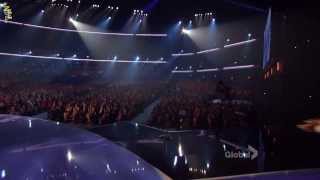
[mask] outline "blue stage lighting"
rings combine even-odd
[[[41,13],[44,13],[46,11],[42,10],[41,9]]]
[[[135,61],[139,61],[140,59],[140,57],[138,55],[135,60]]]
[[[182,21],[179,21],[178,24],[181,25],[182,23]]]
[[[117,56],[114,56],[113,60],[116,61],[117,60]]]

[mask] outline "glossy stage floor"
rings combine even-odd
[[[236,176],[229,176],[241,174],[256,173],[264,171],[264,154],[259,132],[248,129],[229,129],[218,135],[213,131],[167,131],[133,123],[119,123],[90,129],[91,132],[70,125],[36,118],[6,115],[0,115],[0,179],[64,179],[92,179],[96,180],[103,179],[187,179],[200,178],[223,179],[246,179],[250,178],[259,179],[319,179],[319,169],[304,171],[292,171]]]

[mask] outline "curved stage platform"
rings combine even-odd
[[[36,118],[6,115],[0,115],[0,179],[48,179],[52,180],[61,179],[93,180],[108,179],[150,179],[154,180],[169,179],[168,175],[174,179],[194,179],[198,178],[227,179],[320,179],[320,169],[253,174],[247,173],[257,173],[263,171],[260,166],[263,161],[263,152],[259,151],[257,156],[252,156],[251,151],[253,147],[257,147],[256,138],[250,139],[256,133],[246,130],[240,138],[231,133],[240,134],[235,128],[229,132],[220,133],[219,139],[213,131],[166,131],[133,123],[121,123],[90,129],[93,133],[68,125]],[[226,156],[226,152],[234,152],[247,153],[248,157],[244,155],[240,158],[231,158]],[[247,174],[249,175],[231,176],[239,174]],[[250,149],[249,144],[253,146]]]
[[[150,179],[154,180],[169,179],[168,177],[134,154],[119,146],[95,134],[67,125],[45,120],[34,118],[5,115],[0,115],[0,179],[10,179],[14,180],[23,179],[74,179],[81,180],[124,179]]]

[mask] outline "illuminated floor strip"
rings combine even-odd
[[[215,49],[210,49],[197,52],[195,53],[198,54],[205,54],[213,52],[220,50],[220,48],[213,48]]]
[[[73,61],[79,61],[79,62],[83,61],[94,62],[104,62],[121,63],[134,63],[151,64],[165,64],[168,62],[164,61],[142,61],[124,60],[104,59],[86,59],[72,58],[68,58],[49,56],[44,56],[28,55],[24,54],[6,53],[0,52],[0,56],[9,56],[14,57],[31,58],[38,59],[55,60]]]
[[[192,56],[195,54],[193,53],[179,53],[177,54],[172,54],[173,57],[184,56]]]
[[[212,72],[216,72],[222,70],[222,71],[231,70],[249,69],[257,67],[254,65],[245,65],[241,66],[234,66],[224,67],[221,69],[217,68],[209,69],[199,69],[194,71],[190,70],[174,70],[170,72],[172,73],[191,73],[195,72],[199,73]]]
[[[195,71],[189,70],[176,70],[172,71],[172,73],[192,73]]]
[[[204,69],[196,70],[196,72],[215,72],[220,70],[217,68],[213,68],[215,69]]]
[[[236,66],[224,67],[223,70],[229,70],[244,69],[248,69],[253,68],[256,66],[254,65],[246,65],[242,66]]]
[[[225,44],[224,48],[227,48],[239,46],[246,44],[248,44],[256,41],[256,39],[250,39],[252,40],[244,41],[240,42],[226,45]]]
[[[71,32],[78,33],[94,34],[103,35],[120,36],[130,36],[147,37],[166,37],[169,35],[165,34],[141,34],[123,33],[113,33],[107,32],[89,31],[76,30],[61,28],[57,28],[45,26],[35,25],[31,24],[23,23],[12,21],[8,21],[1,19],[0,18],[0,22],[8,24],[12,24],[16,25],[29,27],[34,28],[50,30],[57,31]]]
[[[191,56],[198,55],[206,54],[218,51],[221,49],[219,48],[212,48],[214,49],[209,49],[200,51],[193,53],[180,53],[172,54],[173,57],[187,56]],[[244,41],[240,42],[226,45],[222,48],[227,48],[239,46],[252,43],[256,41],[256,39],[250,39],[252,40]]]

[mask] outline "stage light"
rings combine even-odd
[[[250,32],[248,35],[249,39],[252,35]]]
[[[75,54],[71,57],[76,58],[78,56]]]
[[[117,56],[114,56],[113,60],[116,61],[117,60]]]
[[[212,18],[212,22],[215,23],[216,19],[214,18]]]
[[[162,57],[161,56],[160,61],[163,61],[165,59]]]
[[[140,57],[138,55],[135,59],[135,61],[139,61],[140,59]]]
[[[79,17],[79,14],[76,14],[76,17]]]
[[[183,27],[182,32],[183,34],[187,34],[187,35],[191,34],[191,30],[188,30],[184,28]]]
[[[6,170],[2,169],[1,172],[1,177],[2,179],[6,178]]]
[[[140,19],[139,22],[140,23],[143,21]]]
[[[73,156],[72,152],[68,150],[67,154],[67,158],[70,163],[71,159],[72,161],[74,157]]]
[[[182,23],[182,21],[179,21],[178,24],[181,25]]]
[[[109,15],[108,20],[111,20],[111,17]]]
[[[44,13],[46,11],[42,10],[41,9],[41,13]]]
[[[225,40],[228,42],[230,42],[230,39],[228,38]]]
[[[116,10],[119,10],[119,7],[116,7]]]
[[[60,55],[61,54],[57,53],[56,56],[59,57]]]
[[[192,24],[192,20],[190,20],[189,23],[189,25]]]
[[[176,156],[175,155],[174,160],[173,166],[175,167],[177,164],[178,157]]]
[[[30,52],[29,50],[27,54],[31,55],[32,53],[31,49]]]
[[[68,21],[73,23],[74,22],[73,18],[70,17],[69,19],[70,20]]]

